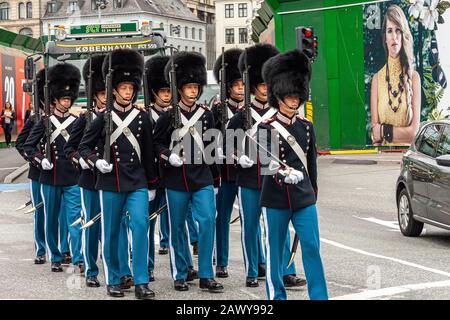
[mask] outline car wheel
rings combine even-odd
[[[410,237],[416,237],[420,235],[422,231],[424,223],[420,222],[413,219],[413,215],[410,203],[410,199],[406,189],[404,187],[401,191],[398,197],[398,201],[397,205],[398,209],[398,220],[401,231],[403,235]]]

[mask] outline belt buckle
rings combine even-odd
[[[68,133],[66,129],[62,129],[61,132],[61,134],[65,139],[68,135]]]
[[[289,135],[287,138],[287,143],[288,141],[289,145],[293,145],[294,144],[296,140],[295,139],[292,135]]]
[[[125,135],[126,136],[130,136],[131,132],[131,131],[128,127],[124,127],[126,128],[122,128],[124,129],[122,130]]]

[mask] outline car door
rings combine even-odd
[[[428,216],[429,197],[428,192],[428,184],[431,178],[431,170],[432,166],[435,161],[436,148],[439,141],[441,125],[435,124],[430,124],[422,131],[422,135],[419,140],[420,141],[415,154],[410,157],[409,170],[412,180],[411,203],[414,214],[416,214],[427,218]]]
[[[428,186],[428,190],[430,202],[428,211],[429,213],[429,218],[437,222],[450,226],[450,167],[440,165],[435,161],[431,168],[431,180]],[[450,125],[445,125],[443,129],[441,138],[437,148],[436,157],[448,154],[450,154]]]

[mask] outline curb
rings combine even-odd
[[[4,183],[10,183],[17,178],[26,171],[28,170],[30,164],[26,163],[22,165],[22,166],[15,170],[11,173],[6,176],[4,180]]]
[[[342,164],[363,165],[400,165],[402,162],[401,158],[397,160],[387,159],[376,160],[372,159],[360,159],[348,158],[344,158],[326,157],[330,160],[331,160],[333,164]]]

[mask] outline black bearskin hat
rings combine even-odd
[[[196,83],[200,85],[199,96],[201,95],[202,87],[207,84],[207,80],[206,61],[205,57],[201,54],[196,52],[188,52],[184,51],[174,54],[173,57],[168,62],[165,67],[165,73],[166,81],[170,82],[169,81],[169,73],[171,69],[171,63],[172,59],[176,67],[176,73],[177,87],[180,91],[183,86],[190,83]]]
[[[242,49],[235,48],[224,51],[224,61],[226,64],[226,70],[225,74],[226,78],[226,88],[230,88],[234,81],[241,79],[243,79],[238,67],[239,58],[243,51]],[[222,55],[220,55],[216,61],[213,69],[216,80],[219,84],[219,76],[220,70],[222,66]],[[229,93],[227,89],[227,98],[229,97]]]
[[[144,60],[142,55],[137,51],[130,49],[116,49],[108,54],[104,59],[102,68],[103,70],[103,76],[106,83],[106,78],[109,68],[109,58],[111,55],[111,66],[113,70],[112,85],[115,89],[121,82],[128,82],[133,83],[135,90],[134,92],[133,103],[137,100],[138,94],[141,88],[144,66]]]
[[[169,56],[154,56],[146,61],[145,65],[146,71],[147,80],[150,92],[150,98],[151,102],[155,102],[155,96],[161,88],[170,88],[170,84],[166,80],[164,72],[165,67],[170,58]]]
[[[268,101],[270,106],[278,108],[279,107],[277,98],[282,99],[289,95],[296,95],[300,98],[301,102],[307,101],[309,94],[309,83],[311,75],[311,66],[308,57],[303,53],[298,50],[292,50],[271,58],[264,64],[263,71],[263,78],[268,87]]]
[[[50,94],[51,102],[55,100],[59,99],[63,97],[71,97],[72,103],[78,98],[81,76],[80,72],[77,67],[71,64],[65,63],[60,63],[55,65],[48,70],[49,90]]]
[[[39,99],[41,103],[40,102],[39,108],[43,109],[44,107],[45,96],[44,96],[45,76],[45,68],[43,68],[36,74],[37,86],[37,90]]]
[[[87,93],[88,79],[90,63],[91,60],[92,80],[92,94],[94,95],[101,91],[105,91],[105,84],[102,71],[102,67],[105,55],[95,55],[88,59],[85,63],[83,67],[83,78],[85,82],[86,93]]]
[[[247,63],[249,67],[249,75],[250,89],[251,93],[254,93],[254,90],[257,85],[264,82],[262,75],[262,68],[264,63],[270,58],[278,54],[279,50],[275,47],[269,44],[258,44],[248,48],[243,52],[239,58],[238,67],[242,75],[245,69],[245,61],[247,58]]]

